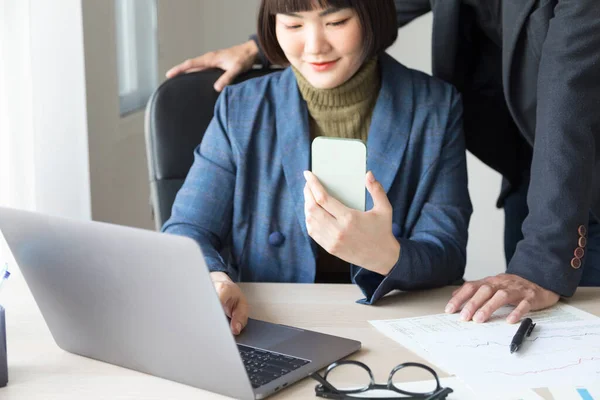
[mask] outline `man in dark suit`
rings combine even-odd
[[[551,306],[562,296],[571,296],[579,285],[600,286],[600,0],[396,0],[398,25],[402,26],[429,11],[433,11],[433,75],[454,84],[461,92],[464,104],[464,126],[467,149],[504,177],[498,205],[505,208],[505,250],[508,267],[506,273],[467,283],[455,291],[445,312],[455,312],[462,308],[461,317],[466,320],[486,321],[496,309],[506,304],[517,305],[507,320],[514,323],[530,310]],[[218,66],[227,71],[214,86],[219,90],[258,59],[262,61],[255,42],[251,41],[236,47],[206,54],[178,65],[167,73],[169,77],[185,72]]]

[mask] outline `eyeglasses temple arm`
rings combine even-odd
[[[338,389],[333,386],[325,379],[318,373],[314,372],[316,373],[313,373],[309,374],[310,377],[318,381],[321,385],[329,390],[334,393],[339,393]]]
[[[441,400],[446,399],[446,398],[449,394],[453,392],[453,389],[446,387],[448,388],[444,388],[438,392],[437,392],[430,396],[423,400]]]

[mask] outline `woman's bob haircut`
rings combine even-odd
[[[262,0],[259,11],[257,34],[260,46],[268,60],[274,64],[287,65],[288,61],[277,40],[275,24],[275,16],[279,13],[292,13],[308,11],[319,9],[340,8],[338,9],[350,8],[354,9],[358,15],[363,32],[364,44],[364,60],[369,59],[383,52],[397,40],[398,30],[394,0]]]

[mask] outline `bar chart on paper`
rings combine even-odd
[[[440,315],[389,321],[370,321],[373,325],[387,335],[436,364],[447,372],[456,375],[476,391],[510,388],[534,388],[555,386],[558,381],[562,385],[572,387],[600,382],[600,318],[564,304],[560,304],[548,310],[532,313],[531,317],[537,324],[531,335],[527,337],[519,351],[511,355],[509,345],[518,326],[506,324],[504,319],[511,309],[507,307],[499,311],[490,323],[482,324],[460,321],[458,315]]]

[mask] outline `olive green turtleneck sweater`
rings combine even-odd
[[[360,139],[366,143],[373,110],[377,99],[381,84],[377,59],[372,59],[364,64],[352,78],[338,87],[331,89],[316,89],[303,77],[299,71],[293,68],[301,94],[307,104],[310,118],[311,139],[320,136]]]
[[[298,84],[299,89],[307,105],[309,113],[311,140],[319,136],[359,139],[362,139],[366,144],[373,111],[381,85],[381,79],[377,59],[372,59],[364,64],[352,78],[338,87],[331,89],[316,89],[303,77],[299,71],[293,68]],[[319,246],[316,263],[316,273],[315,282],[322,283],[347,283],[351,281],[350,277],[349,264],[328,253]]]

